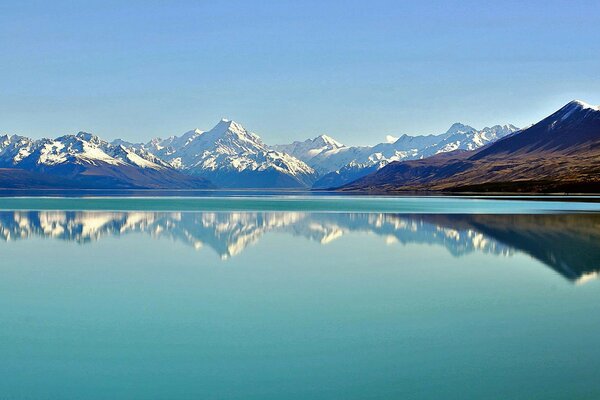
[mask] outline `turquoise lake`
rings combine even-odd
[[[595,197],[566,202],[556,198],[517,198],[513,199],[317,196],[242,196],[198,197],[0,197],[0,399],[600,399],[600,280],[600,204]]]

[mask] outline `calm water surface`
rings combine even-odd
[[[400,399],[600,399],[600,281],[600,213],[600,204],[547,201],[494,201],[465,199],[307,198],[294,196],[286,198],[148,199],[117,199],[1,198],[0,207],[0,398],[17,399]]]

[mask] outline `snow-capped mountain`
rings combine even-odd
[[[20,163],[25,158],[29,156],[36,146],[36,141],[19,135],[4,135],[0,137],[0,166],[14,166]]]
[[[436,154],[458,150],[474,150],[511,134],[520,130],[515,126],[510,124],[504,125],[497,125],[490,127],[486,127],[481,130],[477,130],[467,126],[461,125],[459,129],[452,129],[459,124],[455,124],[442,136],[442,140],[422,150],[419,158],[424,158]]]
[[[339,187],[349,182],[351,182],[376,171],[383,167],[389,163],[387,160],[380,160],[375,163],[368,162],[366,163],[359,163],[355,161],[352,161],[338,170],[326,174],[316,181],[313,185],[312,189],[325,189]]]
[[[495,144],[493,149],[484,149],[477,154],[479,158],[493,154],[497,155],[506,153],[515,154],[516,152],[529,154],[534,153],[540,154],[545,153],[558,154],[573,153],[577,151],[588,151],[596,149],[596,144],[600,139],[600,106],[594,106],[579,100],[573,100],[546,118],[526,129],[520,133]]]
[[[435,190],[480,192],[499,192],[503,191],[549,193],[597,193],[600,187],[598,160],[600,159],[600,107],[574,100],[532,126],[501,138],[495,142],[474,151],[439,155],[421,160],[415,160],[391,164],[346,186],[343,190],[378,191],[412,191]]]
[[[0,156],[4,166],[10,165],[17,166],[36,166],[43,169],[65,165],[83,165],[98,166],[102,164],[135,166],[143,169],[148,168],[158,170],[169,168],[169,166],[161,160],[148,152],[131,147],[127,148],[122,145],[113,145],[90,133],[80,132],[75,135],[67,135],[52,139],[35,140],[18,136],[5,136],[0,139]]]
[[[342,147],[329,152],[322,152],[305,161],[317,170],[324,171],[329,168],[331,172],[323,174],[315,183],[314,188],[329,188],[343,185],[375,171],[394,161],[399,161],[425,158],[436,154],[458,150],[474,150],[519,130],[513,125],[508,125],[488,127],[478,130],[467,125],[455,123],[444,133],[436,135],[412,136],[402,135],[393,143],[381,143],[375,146],[353,147]]]
[[[293,143],[285,145],[276,145],[272,146],[273,149],[282,152],[292,155],[292,156],[304,161],[308,161],[320,154],[333,154],[338,150],[346,147],[345,145],[326,135],[320,135],[313,139],[308,139],[302,142],[298,141],[294,141]],[[327,168],[323,169],[319,165],[315,165],[318,173],[329,172],[331,171]]]
[[[138,149],[109,143],[90,133],[80,132],[75,135],[67,135],[52,139],[34,140],[19,136],[0,136],[0,168],[14,168],[52,176],[61,176],[69,187],[121,187],[164,188],[180,187],[189,188],[210,186],[205,180],[190,178],[178,172],[159,158],[143,149]]]
[[[66,135],[53,139],[34,140],[23,136],[11,135],[0,136],[0,168],[21,170],[12,174],[7,170],[0,173],[0,186],[9,187],[49,187],[56,187],[58,178],[62,180],[59,186],[69,187],[136,188],[185,188],[208,187],[210,180],[216,187],[231,188],[311,188],[328,188],[342,185],[375,171],[394,161],[417,159],[458,149],[473,150],[518,130],[512,125],[496,126],[479,130],[458,123],[451,126],[447,132],[439,135],[415,136],[403,135],[393,141],[370,146],[347,146],[326,135],[287,145],[267,146],[259,136],[248,131],[237,122],[223,119],[213,128],[207,131],[196,129],[164,139],[157,138],[145,143],[132,143],[118,138],[110,143],[90,133],[81,132],[75,135]]]
[[[152,152],[175,168],[190,174],[205,177],[220,187],[255,188],[293,188],[310,187],[317,176],[314,170],[302,161],[286,153],[271,149],[255,134],[250,132],[234,121],[223,119],[210,131],[192,130],[179,137],[171,137],[167,139],[154,139],[145,145],[145,149]]]

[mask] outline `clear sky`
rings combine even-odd
[[[347,144],[365,144],[383,141],[386,135],[440,133],[456,120],[477,127],[499,123],[528,124],[537,121],[573,98],[600,105],[600,4],[596,1],[382,1],[378,0],[346,1],[271,0],[265,1],[4,1],[0,2],[0,132],[52,137],[85,129],[108,139],[120,138],[139,141],[176,134],[195,128],[209,129],[223,117],[234,119],[262,136],[268,143],[279,143],[326,133]]]

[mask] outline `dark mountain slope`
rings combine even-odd
[[[383,192],[424,190],[510,192],[599,192],[600,185],[600,109],[578,101],[573,101],[540,122],[522,131],[517,132],[494,143],[475,151],[443,154],[421,160],[393,163],[372,174],[341,188],[347,191],[360,191]]]
[[[0,168],[0,188],[5,189],[29,189],[33,188],[38,189],[46,189],[59,187],[62,188],[76,188],[78,187],[77,183],[67,179],[13,168]]]

